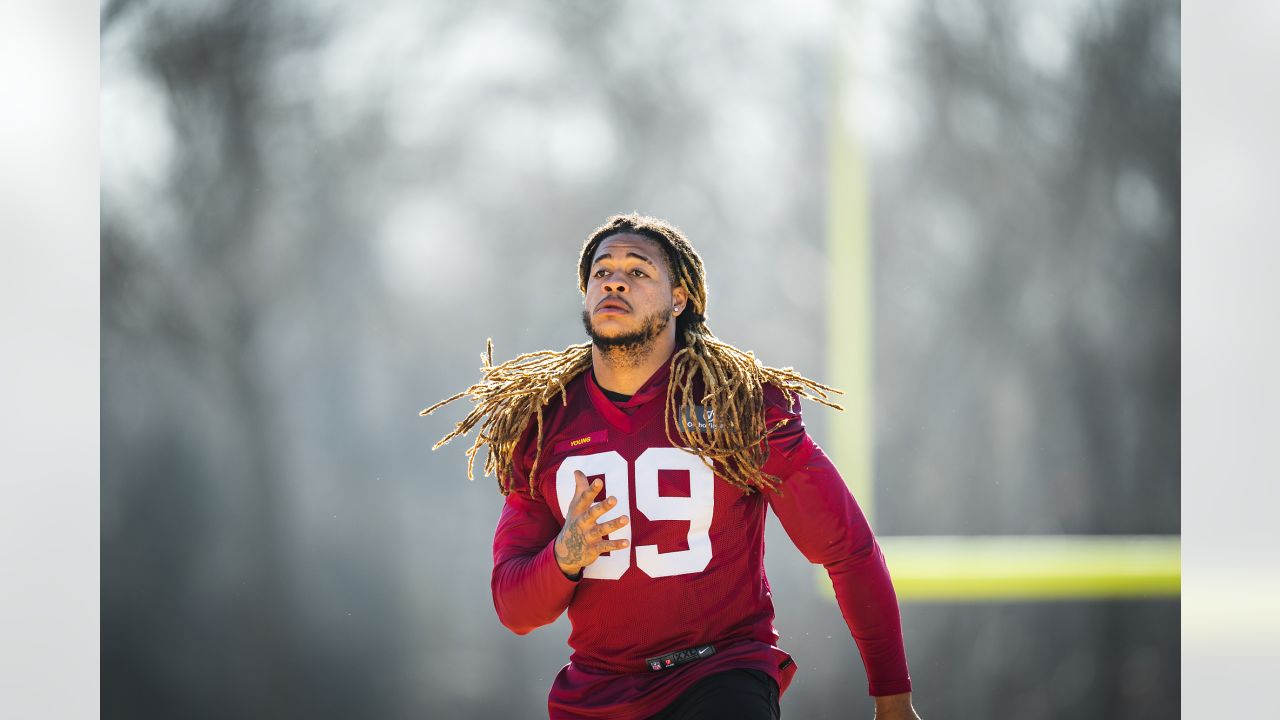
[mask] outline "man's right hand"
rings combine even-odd
[[[575,470],[575,494],[570,504],[563,529],[555,541],[554,552],[561,571],[568,577],[573,578],[579,574],[583,568],[591,564],[603,553],[628,548],[628,540],[606,540],[605,536],[627,524],[629,520],[626,514],[606,523],[597,522],[602,515],[616,505],[617,499],[611,496],[598,503],[592,503],[603,484],[598,480],[588,483],[585,474]]]

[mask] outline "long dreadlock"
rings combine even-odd
[[[707,291],[703,261],[682,233],[664,220],[633,214],[612,216],[585,239],[578,262],[579,290],[585,297],[593,255],[601,242],[612,234],[629,233],[649,237],[663,246],[673,286],[683,286],[689,295],[688,310],[677,316],[677,335],[685,341],[669,360],[670,375],[666,400],[666,432],[669,443],[691,449],[723,479],[748,493],[761,488],[775,488],[779,478],[762,471],[768,457],[767,437],[787,423],[785,419],[768,428],[765,421],[764,385],[778,386],[790,405],[797,394],[838,410],[844,409],[828,399],[827,392],[843,392],[806,378],[790,368],[764,367],[753,354],[718,340],[706,325]],[[491,337],[482,356],[481,381],[421,411],[422,417],[464,396],[471,396],[474,406],[469,414],[432,447],[433,451],[484,421],[472,446],[467,451],[468,479],[472,479],[475,455],[483,445],[488,447],[483,474],[495,473],[503,496],[512,491],[511,469],[516,447],[531,422],[536,421],[535,457],[529,473],[531,494],[536,495],[536,474],[543,443],[543,407],[558,394],[567,405],[566,385],[592,366],[591,342],[567,346],[563,351],[544,350],[525,354],[495,366]],[[702,432],[670,419],[691,416],[699,403],[717,419]],[[694,381],[701,378],[706,395],[695,398]],[[672,438],[673,424],[679,441]]]

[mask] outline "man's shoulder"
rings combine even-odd
[[[772,382],[764,382],[763,387],[763,398],[766,415],[801,415],[802,410],[799,393],[784,388]]]
[[[539,475],[567,451],[581,449],[569,444],[575,439],[581,439],[583,425],[592,426],[591,422],[583,420],[596,412],[586,393],[583,373],[566,382],[563,393],[558,391],[548,399],[538,412],[530,412],[512,453],[514,476],[518,481],[516,488],[528,492],[528,475],[538,457]],[[538,419],[541,415],[541,438],[539,439]]]
[[[585,408],[590,408],[591,404],[587,394],[586,379],[587,372],[578,374],[565,383],[563,390],[555,392],[542,407],[544,428],[553,423],[560,425],[565,418],[581,411]]]
[[[532,460],[535,442],[538,432],[538,416],[541,415],[543,445],[555,435],[565,432],[571,419],[592,408],[586,393],[585,379],[586,373],[581,373],[565,383],[563,392],[558,391],[548,399],[538,412],[531,412],[523,428],[517,447],[517,456],[526,455]]]

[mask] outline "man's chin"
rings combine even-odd
[[[635,332],[630,312],[629,314],[593,316],[588,319],[591,336],[602,337],[619,337]]]
[[[602,349],[623,348],[634,348],[643,345],[650,339],[641,334],[620,332],[608,334],[596,332],[591,338],[593,344]]]
[[[584,310],[583,315],[584,328],[594,344],[602,350],[635,350],[645,346],[654,341],[666,324],[665,318],[653,317],[647,324],[642,322],[638,328],[632,323],[620,322],[622,318],[633,317],[632,312],[625,315],[609,315],[601,317],[593,317]]]
[[[607,321],[603,322],[595,321],[591,325],[592,335],[600,337],[620,337],[629,334],[633,330],[620,322],[615,322]]]
[[[601,349],[634,349],[645,345],[654,339],[647,333],[620,327],[601,328],[594,326],[591,338],[594,344]]]

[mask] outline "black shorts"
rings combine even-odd
[[[780,720],[779,689],[775,680],[764,672],[752,669],[734,669],[710,675],[698,681],[658,714],[652,716],[649,720]]]

